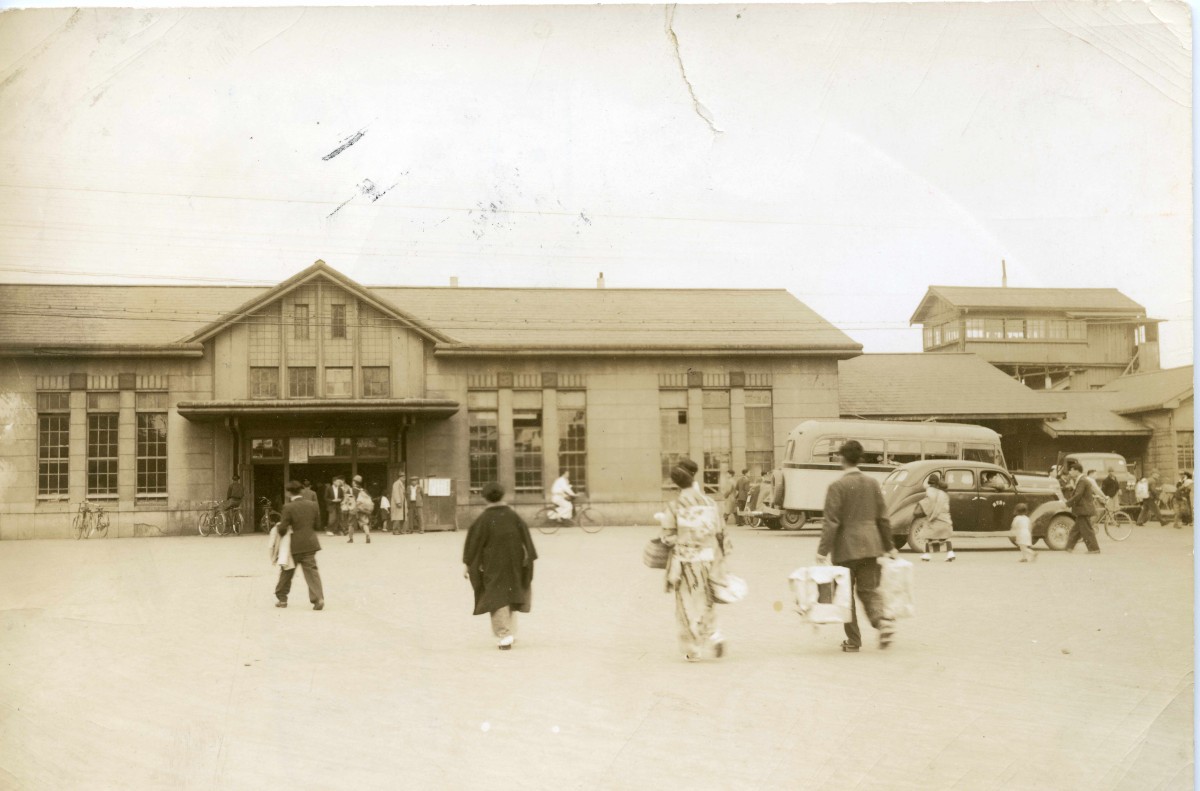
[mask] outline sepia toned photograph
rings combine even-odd
[[[1193,10],[1181,0],[1056,2],[292,7],[0,7],[0,791],[531,789],[1178,791],[1194,788]]]

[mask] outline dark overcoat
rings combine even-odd
[[[474,615],[490,613],[508,605],[518,612],[530,612],[533,564],[537,556],[528,527],[516,512],[505,504],[495,504],[487,507],[469,528],[464,547],[463,558],[474,593],[475,600]]]
[[[291,550],[292,556],[319,551],[321,547],[315,530],[319,517],[317,503],[301,497],[285,504],[282,509],[278,529],[281,536],[292,533]]]
[[[841,564],[849,561],[878,557],[895,549],[880,483],[854,468],[831,484],[827,491],[823,517],[824,521],[818,554],[827,557],[831,551],[833,564]]]

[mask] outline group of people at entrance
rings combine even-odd
[[[375,496],[363,483],[362,475],[355,475],[348,486],[343,476],[337,475],[323,490],[326,515],[325,531],[327,536],[346,536],[349,543],[353,543],[356,528],[364,534],[366,543],[370,543],[372,529],[399,534],[417,532],[424,532],[423,517],[424,486],[422,480],[414,477],[411,484],[406,483],[406,476],[402,473],[393,484],[389,492],[380,492]],[[317,499],[306,480],[301,488],[301,496]]]

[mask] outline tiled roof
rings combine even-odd
[[[1151,435],[1151,429],[1139,421],[1113,412],[1119,394],[1105,391],[1037,391],[1038,396],[1057,409],[1066,413],[1066,418],[1045,420],[1046,431],[1051,437],[1086,435],[1106,436],[1119,435]]]
[[[1146,316],[1145,308],[1116,289],[1108,288],[1027,288],[930,286],[910,321],[914,323],[921,321],[924,310],[931,297],[938,297],[956,308],[979,309],[1036,310],[1055,312],[1108,312]]]
[[[481,347],[553,349],[616,348],[637,350],[705,348],[802,351],[827,350],[846,355],[858,354],[862,347],[785,290],[582,289],[367,287],[371,294],[451,339],[439,348]],[[0,285],[0,348],[36,345],[66,347],[83,344],[164,345],[182,341],[271,289],[262,287],[85,285]]]
[[[844,416],[895,418],[1032,418],[1061,417],[1062,410],[1040,398],[1037,394],[974,354],[964,353],[868,354],[839,362],[840,413]]]
[[[1192,365],[1131,375],[1121,377],[1105,385],[1100,392],[1113,393],[1113,410],[1123,413],[1134,413],[1164,408],[1171,402],[1177,401],[1192,394],[1194,373]]]

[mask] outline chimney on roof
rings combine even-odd
[[[456,276],[451,276],[449,280],[450,280],[450,287],[457,288],[459,285],[459,278]]]
[[[605,289],[605,282],[604,273],[600,272],[597,279],[596,284],[597,289]]]
[[[1006,261],[1002,258],[1002,287],[1007,288],[1008,285],[1007,280],[1007,274]]]

